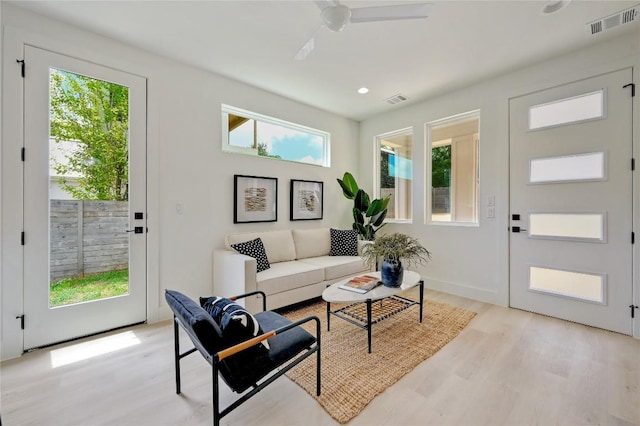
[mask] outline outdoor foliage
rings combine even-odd
[[[279,159],[281,159],[281,156],[279,155],[270,154],[268,151],[267,144],[265,143],[258,143],[258,155],[261,156]]]
[[[380,170],[380,187],[385,189],[390,188],[395,188],[395,178],[389,174],[389,159],[390,153],[383,151],[381,151],[380,156],[381,161]]]
[[[451,145],[443,145],[445,146],[434,147],[432,150],[432,187],[437,188],[450,187],[451,167]]]
[[[78,278],[68,278],[52,283],[50,289],[50,307],[61,306],[74,303],[78,303],[110,297],[120,296],[128,293],[128,270],[123,270],[119,271],[112,271],[100,273]]]
[[[53,162],[53,168],[62,178],[60,183],[63,189],[72,194],[76,199],[119,200],[128,200],[128,144],[129,102],[128,87],[54,69],[51,73],[50,134],[57,144],[61,141],[78,141],[78,149],[65,152],[65,162]],[[78,175],[78,185],[71,185],[64,176]]]

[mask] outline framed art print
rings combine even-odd
[[[318,220],[323,218],[323,182],[302,180],[296,180],[292,179],[290,190],[290,221],[303,220]]]
[[[264,177],[240,175],[234,175],[234,223],[269,222],[273,222],[277,221],[277,178]]]

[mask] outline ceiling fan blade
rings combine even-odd
[[[299,50],[295,55],[294,58],[297,60],[304,60],[313,50],[315,46],[315,38],[311,37]]]
[[[352,14],[350,20],[353,23],[371,22],[382,21],[427,18],[433,3],[415,3],[413,4],[396,5],[354,8],[351,9]]]
[[[335,6],[337,3],[337,1],[331,0],[314,0],[315,4],[317,5],[320,10],[324,10],[326,8],[331,6]]]
[[[313,33],[306,43],[298,50],[294,57],[297,60],[303,60],[314,50],[315,44],[315,38],[322,29],[325,26],[321,24]]]

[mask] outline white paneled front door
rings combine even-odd
[[[632,334],[631,304],[632,300],[632,101],[631,93],[632,69],[625,69],[511,99],[510,107],[510,306],[626,334]]]

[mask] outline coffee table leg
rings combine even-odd
[[[367,299],[366,303],[367,307],[367,322],[368,344],[368,353],[372,352],[371,346],[372,334],[372,301],[371,299]]]
[[[326,302],[327,310],[327,331],[330,331],[330,307],[331,303],[330,302]]]
[[[424,281],[420,279],[419,284],[420,289],[419,300],[419,320],[421,324],[423,320],[423,311],[424,285]]]

